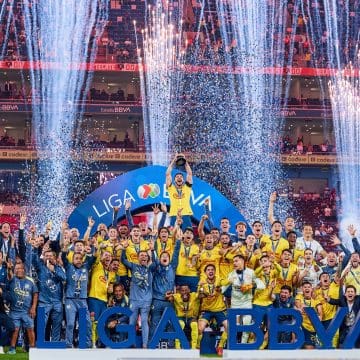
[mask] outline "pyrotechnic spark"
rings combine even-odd
[[[107,18],[108,4],[107,0],[73,0],[67,1],[23,0],[23,8],[28,56],[30,61],[53,62],[61,65],[57,70],[33,67],[30,72],[32,90],[33,112],[32,125],[39,159],[37,165],[36,187],[33,200],[34,209],[43,209],[33,214],[37,223],[42,226],[51,218],[54,223],[54,228],[58,228],[70,201],[69,190],[71,179],[75,178],[73,163],[73,136],[78,118],[82,116],[83,110],[83,101],[87,93],[91,76],[90,72],[71,69],[74,63],[93,62],[96,52],[96,42],[102,31]]]
[[[207,25],[207,14],[211,9],[208,3],[202,3],[198,34],[188,48],[187,60],[193,65],[213,65],[222,64],[231,67],[235,65],[242,66],[248,69],[247,74],[240,75],[230,74],[188,74],[184,77],[183,100],[178,116],[182,119],[180,128],[173,124],[172,129],[174,140],[181,151],[205,149],[209,157],[195,168],[196,174],[213,184],[234,202],[249,220],[265,220],[270,192],[281,189],[284,174],[278,160],[280,137],[282,118],[278,115],[282,90],[282,77],[273,74],[265,75],[263,69],[268,66],[283,66],[292,60],[284,57],[284,45],[285,22],[283,18],[285,2],[281,1],[270,7],[267,1],[232,1],[225,3],[220,0],[217,4],[217,11],[221,28],[221,38],[213,30],[218,22],[218,18],[213,18],[213,22]],[[288,209],[284,203],[281,209],[284,215]],[[215,42],[217,51],[213,51]],[[231,18],[232,22],[224,20]]]
[[[143,45],[142,49],[138,49],[138,59],[140,67],[140,72],[141,92],[143,105],[144,130],[146,149],[152,156],[152,163],[155,165],[167,165],[169,160],[170,151],[169,136],[169,131],[171,119],[173,115],[173,111],[176,101],[178,85],[181,78],[181,73],[179,68],[182,62],[181,41],[181,22],[167,9],[159,1],[155,7],[149,7],[149,12],[145,29],[142,32],[142,41]]]

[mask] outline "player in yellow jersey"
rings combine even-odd
[[[292,258],[292,254],[290,249],[283,249],[279,263],[274,262],[274,268],[277,273],[277,277],[276,286],[274,290],[274,294],[279,294],[282,286],[285,285],[289,286],[292,290],[296,288],[298,282],[298,278],[299,274],[297,266],[291,262]]]
[[[200,281],[198,287],[198,296],[200,300],[200,314],[198,324],[199,331],[198,346],[200,346],[202,335],[206,327],[211,320],[215,319],[218,325],[224,327],[224,330],[221,336],[217,350],[217,355],[222,355],[223,351],[223,348],[227,338],[227,328],[226,307],[221,289],[221,286],[225,285],[226,281],[216,278],[216,269],[214,265],[208,264],[204,270],[206,277],[205,279]]]
[[[176,286],[189,285],[191,292],[196,292],[199,279],[197,265],[199,254],[199,246],[193,243],[194,235],[192,228],[186,228],[183,234],[183,239],[180,250],[178,265],[176,271]]]
[[[181,285],[177,293],[168,295],[169,300],[173,302],[176,314],[178,318],[180,325],[182,329],[189,328],[191,331],[191,348],[196,350],[198,339],[198,324],[197,320],[199,311],[199,303],[198,294],[195,292],[190,292],[190,289],[188,285]],[[179,340],[175,340],[175,347],[180,350],[180,344]]]
[[[252,232],[256,239],[256,245],[258,248],[260,244],[263,236],[263,227],[262,223],[258,220],[255,220],[252,224]]]
[[[305,349],[313,349],[319,345],[315,330],[310,320],[305,311],[305,307],[311,307],[315,309],[321,321],[323,317],[323,308],[321,304],[321,300],[313,298],[313,288],[311,282],[304,282],[301,287],[302,291],[302,294],[298,294],[295,299],[295,308],[301,312],[303,318],[302,327],[303,332],[305,337],[304,346]]]
[[[214,237],[209,233],[205,235],[204,242],[204,246],[202,251],[200,252],[198,260],[198,268],[200,276],[203,277],[205,276],[204,268],[209,264],[213,264],[214,265],[216,269],[216,273],[219,274],[219,264],[221,256],[219,253],[219,248],[214,246]]]
[[[323,314],[322,323],[325,329],[327,329],[331,321],[335,317],[337,306],[329,304],[327,301],[330,298],[339,298],[339,287],[337,284],[337,290],[333,288],[331,294],[330,289],[330,275],[324,272],[320,276],[319,280],[319,284],[314,290],[314,298],[319,299],[321,302],[323,309]],[[334,291],[335,290],[335,294]]]
[[[178,212],[181,208],[181,212],[183,219],[182,229],[192,226],[191,219],[191,215],[193,214],[190,203],[190,199],[192,188],[193,181],[192,176],[192,171],[190,166],[188,162],[182,154],[176,154],[166,171],[166,188],[168,192],[170,201],[170,209],[169,213],[170,219],[170,225],[174,226]],[[184,177],[182,173],[176,173],[174,179],[173,183],[172,180],[171,172],[180,155],[185,160],[186,180],[184,182]]]
[[[233,263],[232,260],[235,255],[230,252],[234,249],[232,248],[230,241],[230,235],[227,233],[221,233],[220,235],[220,239],[219,243],[217,246],[218,250],[219,248],[219,253],[221,256],[219,263],[219,277],[222,279],[227,279],[228,274],[232,271],[233,267]],[[228,256],[227,258],[228,254],[230,254],[229,257]]]
[[[99,242],[99,246],[98,246],[100,250],[104,250],[109,252],[113,254],[114,252],[114,250],[117,244],[119,244],[118,233],[117,229],[112,227],[112,228],[109,229],[108,234],[108,238],[100,243]]]
[[[155,250],[158,257],[160,257],[161,253],[165,251],[166,252],[170,254],[170,260],[171,260],[174,250],[174,243],[173,239],[169,238],[170,233],[168,228],[166,227],[161,227],[159,230],[159,236],[155,243]]]
[[[220,279],[227,279],[228,275],[233,269],[233,257],[237,254],[231,251],[235,249],[231,246],[231,242],[229,233],[221,233],[219,243],[217,247],[219,250],[220,257],[219,264],[219,275]],[[231,297],[231,291],[232,289],[230,285],[224,293],[226,304],[228,308],[230,307]]]
[[[149,243],[141,238],[141,232],[140,228],[136,225],[132,228],[131,233],[131,239],[128,243],[126,249],[126,256],[127,260],[133,263],[138,264],[138,255],[141,251],[145,251],[145,252],[149,250]]]
[[[268,261],[262,265],[262,270],[263,270],[261,274],[258,278],[264,283],[265,287],[264,289],[255,289],[253,301],[253,308],[265,311],[265,312],[272,307],[273,301],[273,292],[276,285],[276,274],[272,270],[272,262]],[[261,347],[261,349],[265,348],[268,342],[267,320],[267,316],[265,313],[261,327],[264,333],[264,341]]]
[[[246,267],[254,270],[256,267],[261,256],[261,251],[258,249],[256,249],[256,239],[254,235],[250,234],[246,237],[245,242],[245,244],[241,246],[239,250],[240,254],[244,256],[245,260],[245,265]]]
[[[75,253],[81,253],[85,258],[86,254],[86,246],[83,240],[77,240],[72,243],[72,245],[70,245],[69,241],[71,240],[67,239],[62,243],[68,247],[67,260],[72,264],[74,252]]]
[[[276,275],[272,271],[271,273],[272,265],[269,261],[261,266],[263,270],[261,274],[258,278],[265,284],[265,289],[255,289],[253,301],[253,308],[258,308],[266,310],[271,306],[273,301],[272,296],[276,283]]]
[[[280,221],[276,221],[272,223],[271,231],[271,235],[269,236],[264,235],[260,244],[261,252],[266,252],[270,255],[271,254],[275,255],[275,259],[278,263],[280,260],[281,254],[283,250],[289,248],[289,244],[287,240],[281,237],[282,229],[282,225]]]
[[[91,277],[90,284],[88,299],[89,312],[92,313],[95,323],[105,310],[106,310],[108,302],[108,296],[112,291],[110,284],[115,283],[116,278],[116,274],[110,270],[110,265],[112,260],[112,256],[109,252],[105,251],[100,253],[100,257],[98,257],[96,262],[93,266],[91,273]],[[96,331],[94,327],[92,331],[92,337],[94,341],[96,338]]]
[[[289,243],[289,248],[292,253],[292,262],[296,265],[298,265],[299,258],[301,263],[302,260],[303,262],[304,254],[304,249],[298,249],[300,248],[296,247],[297,237],[297,233],[294,231],[289,231],[291,232],[287,233],[287,239]]]
[[[343,271],[341,276],[341,280],[342,280],[344,285],[346,286],[351,285],[355,287],[357,295],[358,294],[360,294],[360,257],[359,253],[355,252],[350,255],[352,256],[351,257],[349,263]]]

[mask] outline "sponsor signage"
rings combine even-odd
[[[115,72],[139,72],[139,65],[136,63],[85,63],[65,65],[63,63],[51,62],[10,61],[0,61],[0,69],[29,70],[30,68],[39,69],[44,69],[61,70],[65,69],[80,70],[85,70]],[[268,67],[260,70],[263,74],[285,75],[298,76],[319,77],[317,76],[330,77],[337,73],[337,69],[325,68],[291,67]],[[254,73],[254,69],[237,66],[216,65],[212,66],[202,65],[184,65],[181,67],[184,72],[192,73],[196,73],[200,72],[205,73],[225,73],[248,74]],[[359,77],[360,73],[359,69],[345,69],[341,71],[347,76]]]

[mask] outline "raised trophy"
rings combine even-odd
[[[186,160],[185,155],[180,153],[180,154],[177,155],[175,163],[176,165],[176,167],[181,168],[185,166],[186,162]]]

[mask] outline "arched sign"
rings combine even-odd
[[[70,227],[77,227],[82,235],[85,232],[88,224],[88,217],[91,216],[95,221],[95,228],[99,223],[112,224],[113,206],[119,206],[118,219],[125,216],[124,204],[126,200],[131,199],[131,210],[133,214],[139,213],[154,204],[163,202],[169,205],[169,196],[166,189],[165,180],[166,167],[160,166],[147,166],[121,175],[105,184],[86,197],[72,213],[69,218],[69,223]],[[222,216],[229,219],[232,226],[238,221],[245,221],[245,219],[234,205],[218,191],[210,185],[198,178],[193,177],[193,184],[191,198],[191,205],[193,212],[193,217],[196,221],[200,221],[201,217],[204,213],[204,203],[206,199],[210,199],[210,209],[212,213],[212,218],[215,225],[219,227]]]

